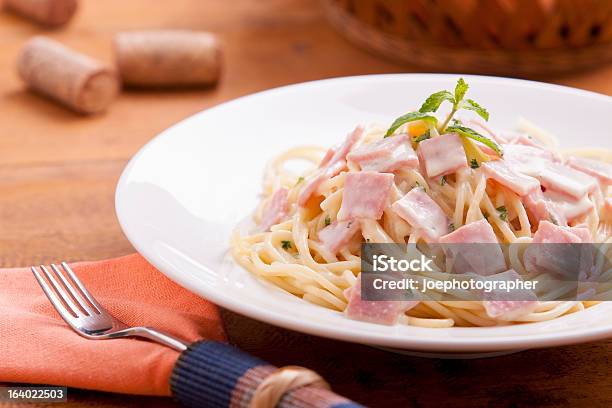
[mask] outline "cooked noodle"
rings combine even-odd
[[[337,253],[331,253],[317,238],[318,232],[336,219],[341,206],[346,172],[359,172],[359,167],[349,161],[347,169],[320,185],[316,194],[322,198],[304,207],[297,205],[298,196],[307,183],[317,174],[317,167],[325,150],[317,147],[298,147],[287,151],[271,161],[266,169],[263,184],[263,199],[253,215],[257,225],[261,222],[263,210],[269,205],[274,191],[282,187],[288,188],[289,216],[266,231],[246,234],[238,230],[234,233],[231,244],[234,257],[246,269],[285,291],[317,305],[342,312],[348,306],[344,291],[355,284],[361,268],[359,242],[353,242]],[[496,183],[488,183],[482,168],[466,168],[445,178],[443,185],[437,180],[428,179],[418,170],[403,170],[396,173],[390,201],[398,200],[416,185],[423,187],[428,195],[437,203],[456,228],[486,218],[491,225],[500,243],[530,243],[533,236],[534,227],[520,196]],[[598,303],[587,301],[540,301],[533,311],[508,321],[489,317],[480,301],[462,301],[459,293],[456,301],[425,300],[403,314],[398,323],[419,327],[440,328],[455,326],[491,326],[505,324],[545,321],[583,310]],[[361,220],[361,241],[380,243],[421,243],[424,237],[387,207],[380,220]],[[612,185],[603,185],[600,191],[588,194],[595,205],[588,213],[572,221],[571,225],[585,224],[589,229],[593,242],[612,242],[612,224],[601,217],[605,198],[612,198]],[[523,119],[519,127],[552,151],[558,151],[557,140]],[[612,163],[612,151],[603,149],[584,149],[570,153]],[[312,163],[314,169],[297,176],[287,169],[287,164],[295,160],[305,160]],[[384,128],[372,127],[366,130],[362,143],[369,143],[384,138]],[[519,253],[509,253],[511,267],[520,273],[526,272]],[[507,208],[507,219],[503,219],[495,209],[503,205]],[[430,277],[434,279],[442,277],[433,272]]]

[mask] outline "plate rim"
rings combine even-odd
[[[115,191],[115,211],[121,228],[127,239],[142,256],[171,280],[195,294],[231,311],[263,322],[299,332],[350,342],[408,350],[431,351],[454,351],[463,352],[512,350],[524,348],[527,341],[529,348],[551,347],[612,338],[612,324],[543,334],[531,333],[525,335],[464,337],[441,336],[433,340],[416,337],[388,337],[382,332],[356,332],[352,329],[332,330],[324,322],[312,321],[299,323],[289,315],[251,305],[242,304],[212,290],[203,295],[202,286],[198,286],[181,276],[152,251],[142,246],[138,239],[134,237],[121,210],[121,195],[132,169],[148,149],[176,127],[200,115],[223,109],[228,105],[239,103],[247,99],[263,96],[286,90],[320,86],[333,82],[378,79],[388,80],[407,78],[447,81],[459,77],[511,84],[519,83],[531,87],[557,90],[576,95],[600,99],[608,103],[612,102],[612,96],[568,86],[521,79],[480,75],[424,73],[397,73],[335,77],[280,86],[240,96],[223,102],[193,114],[171,125],[153,137],[138,150],[127,163],[118,180]],[[503,325],[489,328],[478,327],[479,331],[504,327]],[[456,328],[434,330],[469,330],[473,328]],[[372,323],[358,322],[361,324],[372,325]],[[593,308],[598,308],[606,305],[598,305]],[[527,323],[534,326],[539,323]],[[570,316],[562,316],[558,320]]]

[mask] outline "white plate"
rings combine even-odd
[[[612,303],[601,304],[589,310],[546,322],[504,327],[431,329],[402,326],[389,327],[346,319],[342,314],[310,304],[258,280],[234,263],[227,251],[231,232],[235,225],[251,213],[257,204],[263,168],[268,159],[287,148],[302,144],[334,145],[357,123],[388,123],[434,91],[451,88],[457,79],[457,75],[406,74],[338,78],[283,87],[244,97],[199,113],[169,128],[150,142],[130,161],[119,182],[116,194],[116,210],[125,234],[137,250],[171,279],[190,290],[232,311],[276,325],[312,334],[382,347],[423,352],[450,353],[484,353],[568,344],[606,338],[612,335]],[[512,127],[520,114],[557,134],[566,147],[610,146],[608,129],[602,119],[612,117],[612,98],[571,88],[504,78],[465,76],[471,87],[470,95],[489,109],[493,126]]]

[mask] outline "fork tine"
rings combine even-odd
[[[69,312],[53,290],[34,266],[32,266],[31,270],[42,289],[45,294],[61,317],[70,325],[73,326],[72,320],[76,318]]]
[[[56,279],[47,269],[44,265],[40,265],[40,268],[44,273],[46,277],[49,281],[61,299],[67,306],[70,312],[74,315],[78,317],[84,315],[82,311],[76,306],[70,297],[66,292],[62,286]]]
[[[51,264],[51,267],[55,273],[60,279],[64,285],[68,290],[72,296],[81,307],[84,310],[90,315],[99,312],[90,306],[83,298],[79,292],[69,281],[59,269],[55,264]]]
[[[80,290],[81,293],[84,294],[87,299],[97,310],[97,312],[103,314],[104,310],[103,308],[90,293],[85,287],[80,280],[74,273],[70,267],[66,262],[61,262],[61,266]]]

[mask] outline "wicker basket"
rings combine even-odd
[[[332,24],[353,42],[402,62],[419,65],[435,71],[453,71],[528,76],[560,73],[597,66],[612,61],[612,0],[323,0],[325,10]]]

